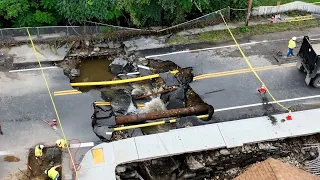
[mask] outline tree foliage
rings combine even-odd
[[[76,23],[80,25],[85,23],[88,20],[117,25],[124,25],[138,27],[161,26],[171,26],[206,14],[229,6],[233,8],[246,8],[248,1],[246,0],[0,0],[0,21],[3,19],[0,25],[8,27],[12,26],[16,27],[29,26],[64,25],[68,25],[69,22]],[[260,2],[257,1],[266,1],[264,0],[253,0],[255,6]]]

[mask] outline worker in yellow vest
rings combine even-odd
[[[40,144],[42,145],[37,145],[35,148],[35,155],[36,159],[41,158],[43,155],[43,151],[44,145]]]
[[[54,180],[58,180],[58,179],[60,176],[59,172],[55,169],[62,166],[60,165],[56,165],[58,166],[55,166],[49,169],[50,170],[45,170],[45,174],[51,179]]]
[[[296,46],[296,42],[295,42],[297,38],[295,37],[291,37],[293,38],[289,41],[288,46],[287,58],[288,57],[291,55],[294,56],[293,54],[293,50]]]
[[[62,139],[58,139],[56,142],[56,144],[61,151],[63,152],[64,150],[64,148],[66,148],[68,144],[66,140]]]

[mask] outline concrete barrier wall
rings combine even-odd
[[[302,2],[300,1],[296,1],[294,2],[285,4],[278,6],[261,6],[253,9],[252,14],[253,16],[262,15],[274,14],[286,12],[293,11],[297,10],[312,13],[320,13],[320,6],[315,4]]]

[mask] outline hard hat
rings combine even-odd
[[[48,171],[46,170],[43,172],[46,174],[48,174]]]
[[[297,38],[296,37],[292,37],[292,40],[296,41]]]
[[[62,142],[59,140],[57,140],[56,143],[58,145]]]
[[[39,148],[42,149],[44,148],[44,145],[39,145]]]

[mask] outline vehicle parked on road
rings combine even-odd
[[[303,41],[298,54],[299,60],[298,58],[297,66],[300,71],[308,73],[306,75],[305,81],[307,85],[311,84],[316,88],[320,88],[320,44],[317,44],[311,45],[310,40],[308,36],[303,37]]]

